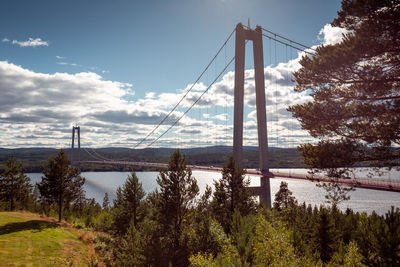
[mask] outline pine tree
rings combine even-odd
[[[393,205],[390,210],[385,214],[385,218],[377,226],[376,232],[374,233],[377,240],[377,244],[379,255],[381,259],[381,264],[385,266],[400,266],[400,209],[397,207],[395,211]]]
[[[5,169],[0,175],[0,200],[7,201],[9,202],[11,211],[15,210],[15,201],[20,201],[26,199],[31,191],[32,187],[30,183],[30,178],[25,175],[22,171],[22,164],[16,161],[15,157],[13,156],[5,163],[6,167]]]
[[[319,253],[321,259],[325,264],[330,260],[332,255],[334,251],[334,247],[337,240],[337,237],[332,220],[331,220],[329,212],[325,208],[321,208],[321,209],[318,215],[312,238],[312,243],[315,251]]]
[[[108,210],[110,205],[108,194],[106,191],[103,199],[103,201],[102,206],[103,210]]]
[[[331,25],[344,28],[349,31],[344,37],[343,41],[334,45],[319,46],[316,50],[316,56],[312,57],[304,56],[300,62],[302,67],[294,74],[296,82],[296,91],[304,91],[309,90],[313,101],[293,106],[288,109],[300,120],[303,129],[308,130],[312,136],[320,138],[325,142],[337,147],[338,152],[342,151],[348,154],[347,158],[343,158],[346,164],[340,167],[349,166],[356,162],[365,161],[372,161],[380,166],[385,166],[399,164],[394,161],[400,159],[400,150],[392,148],[400,144],[400,82],[400,20],[400,10],[398,1],[385,0],[363,0],[359,1],[342,0],[342,9]],[[336,154],[324,153],[327,165],[335,161]],[[322,151],[328,147],[320,143],[316,146]],[[346,142],[353,145],[346,146]]]
[[[69,205],[69,203],[77,199],[84,192],[82,188],[86,179],[80,176],[78,168],[70,166],[70,162],[64,150],[61,150],[56,157],[51,157],[48,161],[48,165],[43,167],[43,172],[42,181],[38,185],[39,190],[41,195],[47,203],[57,203],[58,207],[58,220],[61,222],[63,206]]]
[[[251,260],[251,256],[253,248],[253,242],[256,223],[256,217],[251,215],[244,217],[242,217],[240,213],[236,210],[233,215],[231,231],[231,236],[240,258],[241,266],[247,266]]]
[[[131,216],[134,226],[136,227],[138,221],[139,209],[141,202],[145,195],[142,185],[139,181],[137,176],[135,172],[132,172],[125,183],[122,192],[124,200],[126,207],[132,215]]]
[[[140,214],[140,210],[145,193],[143,189],[142,185],[139,181],[134,171],[133,171],[128,177],[126,181],[122,187],[118,187],[116,194],[116,198],[114,201],[114,207],[113,211],[114,219],[114,224],[118,232],[124,235],[132,223],[135,228],[139,221]]]
[[[253,210],[254,210],[255,204],[250,192],[247,187],[251,181],[245,179],[245,171],[236,165],[233,158],[231,156],[224,166],[222,172],[222,177],[220,181],[214,181],[215,190],[213,196],[213,201],[212,205],[214,214],[225,230],[229,232],[230,224],[233,215],[236,209],[244,216],[248,214]]]
[[[349,193],[353,188],[341,187],[338,178],[351,178],[352,174],[350,168],[361,162],[381,167],[390,167],[397,166],[400,159],[400,130],[400,57],[400,19],[399,1],[383,0],[343,0],[341,9],[331,25],[348,30],[341,42],[331,45],[324,45],[317,48],[314,56],[304,56],[300,62],[301,68],[294,73],[296,84],[295,91],[306,92],[313,98],[308,102],[292,106],[288,109],[300,121],[302,128],[306,130],[314,137],[321,140],[316,144],[304,144],[299,147],[307,166],[315,172],[326,172],[332,181],[320,184],[327,192],[328,201],[334,205],[349,198]]]
[[[158,195],[159,199],[159,222],[164,230],[166,240],[170,240],[169,249],[170,259],[173,266],[178,266],[187,265],[187,257],[181,254],[185,253],[180,240],[183,229],[184,219],[188,211],[194,204],[195,198],[198,194],[199,190],[196,179],[192,176],[192,172],[187,166],[185,158],[180,152],[179,149],[173,152],[170,158],[167,170],[160,172],[157,178],[157,182],[160,188]]]
[[[285,209],[292,206],[298,202],[294,199],[296,198],[292,196],[292,192],[288,189],[288,185],[287,183],[282,181],[280,185],[280,189],[279,190],[275,195],[275,200],[273,205],[276,210],[280,211],[283,209]]]

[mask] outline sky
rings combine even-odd
[[[151,1],[95,0],[79,1],[5,0],[0,2],[0,147],[7,148],[32,147],[67,147],[71,145],[71,130],[73,125],[79,125],[81,129],[82,146],[87,147],[160,147],[185,147],[232,144],[233,96],[234,64],[230,65],[214,84],[210,85],[234,54],[234,34],[199,82],[193,84],[239,22],[253,28],[257,25],[311,47],[340,41],[343,30],[329,26],[340,8],[340,1],[304,0],[191,0],[181,1],[169,0]],[[298,60],[305,54],[264,37],[264,68],[266,88],[269,146],[294,147],[300,143],[313,141],[286,109],[290,105],[311,101],[308,93],[293,93],[292,72],[299,68]],[[246,46],[245,114],[244,145],[257,145],[252,47],[250,41]],[[183,102],[160,127],[142,143],[140,142],[169,112],[190,87],[194,87]],[[182,116],[209,85],[210,89],[186,115]],[[180,122],[156,142],[152,142],[181,117]]]

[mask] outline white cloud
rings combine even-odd
[[[228,116],[230,116],[226,113],[221,113],[223,114],[218,114],[213,117],[214,118],[221,121],[228,121]]]
[[[58,56],[57,54],[56,58],[59,59],[66,59],[66,57]]]
[[[148,92],[145,94],[145,98],[148,99],[154,99],[156,97],[156,93],[154,92]]]
[[[61,73],[47,74],[34,72],[4,61],[0,61],[0,136],[2,140],[1,146],[66,146],[70,144],[70,127],[77,122],[82,128],[82,146],[117,146],[132,147],[152,130],[170,111],[192,85],[170,92],[157,93],[149,90],[142,98],[134,97],[133,85],[104,79],[101,75],[91,72],[85,72],[74,74]],[[155,146],[190,146],[214,145],[219,144],[232,145],[234,77],[234,72],[230,71],[221,77],[174,128],[161,139]],[[264,70],[269,142],[270,146],[294,146],[299,143],[312,141],[308,133],[300,129],[300,123],[285,109],[290,105],[304,103],[311,99],[306,92],[294,93],[291,73],[300,67],[299,60],[304,53],[298,53],[296,57],[286,62],[282,62],[275,66],[266,66]],[[254,69],[246,69],[245,74],[245,145],[257,145],[254,76]],[[200,96],[208,86],[204,81],[194,85],[192,90],[181,104],[143,145],[148,144],[172,125]],[[342,35],[326,26],[321,31],[326,43],[338,41]],[[59,65],[71,65],[71,63],[60,61]],[[100,73],[108,73],[103,69]],[[63,59],[60,55],[57,59]]]
[[[10,42],[10,40],[6,37],[2,39],[2,42]]]
[[[49,45],[48,41],[44,41],[40,38],[34,38],[36,39],[30,38],[26,41],[21,41],[13,40],[12,43],[13,44],[19,45],[21,47],[32,47],[45,46],[49,46]]]
[[[343,37],[343,35],[349,32],[349,31],[343,28],[338,27],[334,27],[330,24],[327,24],[320,30],[319,35],[319,39],[323,41],[323,44],[328,45],[333,45],[342,41]]]
[[[79,67],[81,66],[75,63],[70,63],[63,61],[61,62],[56,62],[56,64],[61,65],[68,66]]]

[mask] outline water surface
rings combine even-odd
[[[375,210],[378,214],[383,214],[389,210],[391,206],[400,207],[400,193],[376,190],[357,188],[355,192],[351,192],[351,199],[341,204],[340,207],[343,211],[348,207],[357,212],[365,212],[370,213]],[[83,172],[82,175],[86,178],[86,182],[84,186],[87,198],[94,198],[101,204],[106,191],[112,201],[115,197],[115,193],[118,187],[123,185],[130,173],[128,172]],[[274,178],[270,179],[271,189],[271,196],[273,200],[275,195],[279,188],[281,181],[287,182],[289,189],[300,203],[305,202],[312,205],[319,205],[325,203],[325,192],[322,188],[316,187],[315,183],[301,180]],[[213,187],[213,181],[221,178],[222,174],[202,171],[193,171],[193,175],[197,180],[201,192],[204,192],[206,185]],[[158,172],[138,172],[137,175],[144,189],[148,193],[154,191],[158,186],[156,180]],[[400,181],[400,171],[392,171],[386,175],[373,177],[379,179],[395,181]],[[40,182],[42,173],[28,173],[27,175],[32,179],[32,183]],[[367,168],[359,168],[356,173],[361,177],[365,177],[367,172]],[[259,185],[259,177],[250,177],[251,186],[255,186]],[[303,169],[293,169],[289,171],[303,172],[307,171]],[[272,169],[276,171],[288,172],[288,169]]]

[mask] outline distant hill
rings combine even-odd
[[[168,160],[174,149],[170,148],[155,148],[137,149],[110,147],[109,148],[87,149],[89,150],[81,149],[81,160],[96,160],[111,159],[133,161],[142,161],[168,163]],[[58,149],[46,148],[26,148],[10,149],[0,148],[0,169],[2,169],[6,160],[13,154],[19,160],[23,162],[23,167],[25,172],[41,172],[41,166],[47,162],[49,157],[54,156],[58,153]],[[180,149],[186,156],[188,163],[193,165],[222,166],[232,154],[232,146],[213,146],[209,147]],[[281,148],[269,147],[269,164],[270,168],[300,168],[304,167],[303,159],[297,149],[293,148]],[[249,147],[243,147],[243,163],[245,168],[258,168],[258,147]],[[117,166],[93,164],[83,164],[81,167],[82,171],[128,171],[133,168],[130,166]],[[148,170],[155,170],[144,167],[138,167],[134,166],[135,171]],[[71,149],[64,149],[70,156],[71,154]]]

